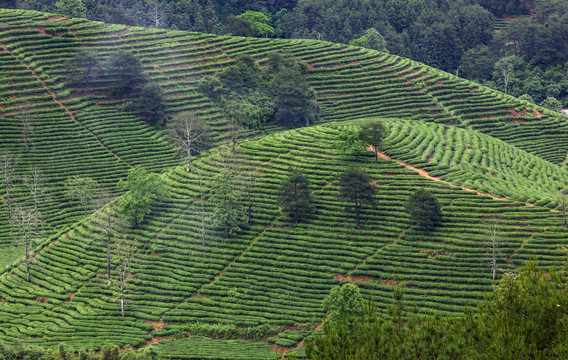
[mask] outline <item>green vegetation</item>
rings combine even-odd
[[[440,223],[442,219],[442,212],[439,204],[435,197],[429,192],[423,189],[419,189],[413,192],[405,204],[405,208],[411,217],[413,221],[417,223],[417,225],[425,230],[426,235],[429,235],[430,230]]]
[[[309,180],[303,172],[295,168],[290,168],[288,177],[285,178],[281,185],[279,196],[279,201],[282,205],[284,210],[290,217],[294,219],[295,224],[299,223],[300,219],[305,220],[310,214],[314,212],[313,198],[309,186]]]
[[[565,267],[553,268],[548,271],[538,267],[535,262],[529,262],[526,267],[521,268],[518,275],[506,274],[479,305],[476,310],[466,309],[465,317],[439,316],[419,316],[403,296],[405,290],[403,285],[398,285],[395,289],[389,317],[379,314],[371,304],[349,303],[350,298],[343,299],[344,306],[355,309],[334,317],[325,323],[323,333],[316,334],[313,341],[307,340],[306,353],[309,359],[375,359],[379,358],[414,359],[428,358],[445,359],[463,359],[498,358],[503,359],[526,358],[562,359],[567,356],[565,342],[566,332],[567,300],[565,290],[567,282]],[[330,298],[336,298],[337,288],[333,288]],[[350,284],[351,293],[355,294],[358,289]],[[400,318],[407,318],[406,324],[402,322]]]
[[[393,284],[406,283],[405,298],[416,305],[418,314],[462,314],[465,306],[476,306],[493,284],[537,255],[544,266],[559,265],[565,260],[565,224],[561,196],[568,177],[563,165],[568,147],[568,124],[559,114],[413,61],[375,50],[317,41],[233,37],[112,25],[33,12],[0,10],[0,65],[5,75],[0,78],[0,134],[3,148],[16,160],[9,187],[10,206],[33,211],[29,263],[23,246],[15,246],[22,233],[9,225],[8,194],[0,200],[0,339],[9,345],[15,339],[54,350],[62,341],[76,349],[101,349],[106,341],[123,347],[145,347],[166,337],[176,338],[152,347],[181,358],[207,358],[221,352],[223,357],[271,358],[276,354],[263,341],[303,357],[303,350],[293,348],[312,333],[330,309],[321,305],[334,287],[355,282],[363,299],[370,299],[378,314],[397,314],[399,323],[409,320],[396,308],[389,307]],[[168,130],[190,117],[210,140],[210,149],[193,136],[174,144],[166,131],[145,122],[139,91],[146,81],[162,91]],[[293,225],[280,193],[292,167],[303,173],[314,210]],[[426,235],[407,212],[404,204],[417,189],[427,190],[437,199],[445,218]],[[110,194],[97,194],[97,210],[90,214],[67,194],[66,181],[77,177],[94,179]],[[105,75],[119,50],[128,53],[126,64],[138,63],[134,82]],[[486,223],[498,217],[500,260],[497,267],[487,266]],[[357,160],[340,150],[337,137],[344,133],[360,135]],[[366,175],[350,186],[343,175],[357,166]],[[92,58],[84,65],[66,61],[85,51]],[[357,200],[357,194],[341,195],[359,186],[373,194]],[[138,224],[132,227],[120,220],[120,208]],[[199,91],[207,77],[212,98]],[[298,103],[287,101],[299,89],[304,96]],[[123,94],[111,95],[108,89],[122,87]],[[163,190],[150,196],[157,182]],[[374,207],[364,203],[362,199],[374,199]],[[84,69],[75,74],[70,65]],[[344,210],[351,203],[355,214]]]

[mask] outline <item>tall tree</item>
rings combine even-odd
[[[29,150],[30,145],[33,145],[32,140],[29,138],[35,133],[35,124],[38,118],[37,113],[33,108],[33,104],[29,102],[26,102],[20,111],[16,115],[20,122],[22,126],[22,137],[25,149]]]
[[[116,271],[118,275],[118,285],[120,293],[121,315],[123,318],[125,315],[124,305],[126,289],[128,281],[131,275],[132,263],[137,253],[137,249],[136,245],[129,242],[121,236],[116,240],[115,259],[118,264]]]
[[[39,205],[42,200],[45,200],[45,180],[44,176],[40,170],[35,166],[33,166],[30,172],[23,178],[23,182],[29,192],[33,202],[34,225],[35,231],[35,235],[39,237],[39,228],[41,217],[39,209]]]
[[[283,181],[280,187],[278,199],[283,208],[283,211],[293,218],[296,224],[302,219],[310,214],[314,212],[313,198],[309,186],[309,180],[303,172],[295,167],[288,170],[289,174]]]
[[[496,275],[498,270],[500,270],[499,265],[500,258],[503,256],[500,250],[500,244],[501,240],[499,234],[499,221],[497,217],[491,217],[487,223],[486,228],[486,233],[487,239],[485,245],[487,252],[485,260],[486,264],[490,267],[492,275],[493,280],[496,280]]]
[[[383,143],[384,138],[386,138],[389,132],[382,122],[374,122],[364,126],[361,130],[362,137],[365,144],[371,146],[375,154],[375,163],[378,163],[378,153]]]
[[[244,174],[241,179],[242,184],[244,193],[247,199],[247,204],[248,224],[251,225],[253,224],[252,218],[252,214],[254,206],[253,198],[254,188],[254,184],[258,181],[258,177],[253,175],[253,172],[249,171]]]
[[[111,249],[114,242],[115,235],[120,233],[130,227],[130,223],[120,215],[117,211],[118,210],[114,203],[115,200],[111,194],[111,193],[104,189],[98,193],[96,200],[96,204],[99,209],[100,207],[100,214],[102,218],[102,229],[105,231],[101,240],[106,243],[107,274],[108,285],[111,285]]]
[[[243,204],[243,196],[237,185],[239,174],[239,170],[234,161],[233,155],[229,153],[221,154],[221,168],[213,180],[212,187],[212,194],[209,199],[213,210],[212,219],[214,225],[223,227],[226,239],[231,234],[240,231],[240,225],[247,219],[246,210]]]
[[[157,83],[153,82],[142,87],[137,102],[137,108],[147,122],[157,128],[161,128],[166,120],[166,103],[163,91]]]
[[[102,74],[102,65],[95,51],[91,49],[79,49],[74,57],[69,62],[68,67],[71,72],[69,78],[69,82],[74,85],[80,85],[89,86],[96,77]]]
[[[26,282],[31,282],[30,267],[30,250],[32,234],[35,223],[36,216],[34,212],[17,206],[14,210],[13,226],[18,230],[20,236],[18,241],[23,244],[25,249],[25,262],[27,274]]]
[[[146,81],[146,77],[143,72],[142,66],[139,59],[131,52],[121,49],[111,54],[105,64],[107,71],[107,75],[112,83],[112,93],[115,95],[121,96],[138,86]]]
[[[58,13],[64,16],[69,17],[84,18],[86,15],[87,9],[81,0],[60,0],[55,3],[55,7]]]
[[[361,168],[353,166],[349,168],[339,176],[340,197],[350,204],[346,206],[346,211],[354,211],[355,213],[357,229],[361,230],[360,221],[360,213],[364,204],[374,205],[375,201],[374,196],[376,192],[376,187],[370,184],[371,180],[366,171]]]
[[[10,195],[15,177],[14,172],[18,159],[13,156],[10,152],[6,151],[2,151],[0,154],[0,183],[2,183],[5,189],[6,195],[6,200],[8,211],[8,221],[9,225],[12,225],[12,209]]]
[[[418,189],[412,193],[405,204],[405,211],[410,214],[412,220],[425,230],[426,235],[428,235],[431,229],[441,222],[442,216],[441,206],[439,204],[436,198],[428,191],[424,189]]]
[[[316,121],[318,117],[319,107],[316,101],[316,95],[314,90],[309,85],[305,73],[305,67],[303,71],[287,68],[278,72],[271,83],[271,87],[275,95],[275,115],[276,119],[281,125],[289,127],[306,126]]]
[[[79,202],[84,211],[84,216],[86,217],[88,213],[88,210],[92,209],[95,204],[95,198],[98,192],[99,188],[98,182],[92,178],[75,176],[65,181],[65,192],[66,196],[73,200],[75,200]]]
[[[179,152],[187,156],[187,161],[186,172],[190,172],[191,160],[192,154],[198,154],[200,150],[207,148],[210,142],[209,138],[210,128],[200,119],[191,113],[185,113],[179,114],[169,125],[169,134]]]
[[[502,78],[504,85],[504,91],[507,95],[509,87],[509,83],[517,68],[518,57],[514,56],[509,56],[500,59],[496,62],[494,66],[496,71],[499,73]]]
[[[367,143],[366,138],[360,130],[346,129],[341,131],[337,137],[338,143],[338,148],[342,154],[347,155],[353,155],[356,162],[363,151]]]
[[[200,198],[199,200],[200,204],[200,208],[201,224],[202,246],[206,246],[206,238],[205,217],[205,193],[201,174],[199,174],[199,188]]]
[[[142,167],[136,167],[129,170],[126,180],[120,180],[117,187],[128,192],[124,196],[124,201],[122,205],[122,212],[134,220],[134,224],[137,225],[142,222],[145,216],[151,212],[152,203],[156,200],[164,197],[168,194],[161,177],[157,174],[149,173]]]

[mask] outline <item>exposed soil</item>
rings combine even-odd
[[[340,282],[345,281],[352,282],[350,283],[359,282],[366,282],[364,283],[370,282],[376,280],[370,277],[360,276],[346,276],[348,277],[338,274],[335,275],[335,276]]]

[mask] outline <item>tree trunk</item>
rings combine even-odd
[[[379,163],[378,162],[378,150],[376,146],[375,148],[375,164]]]
[[[35,233],[36,237],[39,236],[39,228],[38,230],[39,224],[39,214],[37,197],[35,195],[34,198],[34,219]]]
[[[28,237],[27,233],[23,236],[25,236],[25,258],[27,273],[27,282],[31,282],[30,268],[29,255],[29,246]]]
[[[356,205],[356,221],[357,229],[360,230],[361,230],[360,223],[360,205]]]
[[[252,202],[250,193],[249,191],[248,200],[248,224],[251,225],[252,225]]]
[[[186,172],[188,173],[190,172],[191,158],[191,148],[189,144],[187,151],[188,160],[187,163]]]
[[[111,283],[111,271],[110,267],[111,259],[111,253],[110,249],[111,241],[110,222],[110,215],[109,218],[109,229],[107,233],[107,271],[108,285],[112,284]]]
[[[12,225],[12,220],[11,205],[9,193],[9,187],[7,182],[6,185],[6,195],[8,210],[8,224],[11,225]]]
[[[228,239],[229,235],[229,224],[227,220],[225,223],[225,238]]]
[[[124,280],[122,280],[121,283],[121,293],[120,297],[121,309],[121,316],[124,317],[125,317],[124,304],[124,283],[123,285]]]
[[[205,246],[206,244],[206,240],[205,223],[205,216],[203,200],[202,201],[202,215],[201,213],[202,221],[202,246]]]
[[[567,228],[568,228],[568,225],[566,217],[566,205],[565,200],[563,200],[562,205],[563,218],[564,222],[564,227]]]

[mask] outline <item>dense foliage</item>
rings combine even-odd
[[[215,75],[202,78],[199,82],[199,90],[225,109],[226,114],[236,124],[251,128],[259,128],[269,122],[276,122],[283,126],[291,127],[307,125],[314,122],[317,118],[319,109],[315,100],[315,92],[308,84],[306,76],[306,64],[298,60],[289,54],[281,54],[273,51],[268,57],[267,66],[262,69],[250,56],[239,57],[235,65],[227,68]]]
[[[546,271],[530,261],[526,267],[521,268],[518,275],[506,274],[479,305],[476,310],[466,308],[465,317],[422,315],[404,298],[404,285],[398,285],[394,288],[393,299],[388,315],[380,315],[373,306],[352,295],[348,297],[338,297],[338,293],[349,286],[350,292],[355,294],[354,285],[349,284],[333,289],[323,306],[333,299],[343,302],[343,306],[356,310],[337,312],[324,325],[322,334],[316,334],[313,341],[308,340],[306,351],[309,359],[506,359],[564,359],[568,354],[566,342],[568,311],[568,297],[566,292],[568,280],[565,266]]]

